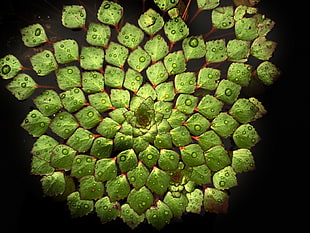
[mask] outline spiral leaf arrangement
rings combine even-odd
[[[88,46],[80,47],[74,38],[51,42],[43,26],[38,23],[21,29],[21,38],[26,47],[38,47],[38,52],[30,58],[33,75],[25,74],[23,66],[15,56],[10,54],[0,59],[0,74],[3,79],[12,79],[6,88],[20,101],[30,97],[36,89],[44,87],[37,84],[34,77],[47,75],[54,72],[59,88],[47,88],[33,100],[36,108],[28,113],[21,125],[31,135],[37,138],[32,149],[31,174],[42,176],[41,182],[44,194],[66,200],[72,217],[80,217],[95,211],[103,224],[119,217],[133,229],[145,220],[156,228],[161,229],[174,217],[180,217],[184,212],[200,213],[203,207],[206,212],[224,213],[228,210],[229,189],[237,185],[236,174],[251,171],[256,166],[250,149],[261,139],[251,123],[264,115],[266,111],[261,103],[255,98],[239,98],[242,89],[252,82],[259,82],[270,86],[280,74],[278,68],[269,61],[276,46],[275,42],[267,40],[266,35],[275,26],[273,21],[258,13],[258,9],[253,7],[257,1],[234,1],[236,6],[220,6],[220,0],[179,1],[175,0],[154,0],[156,7],[146,10],[138,19],[136,24],[124,23],[120,26],[124,8],[115,1],[103,1],[97,12],[98,21],[87,24],[85,7],[78,5],[64,6],[62,12],[62,25],[70,29],[85,29]],[[213,27],[206,35],[190,35],[190,23],[186,22],[189,5],[196,1],[198,9],[196,16],[202,11],[211,10],[211,20]],[[234,39],[227,41],[223,38],[207,39],[214,31],[233,29]],[[188,70],[187,66],[190,60],[204,60],[204,65],[195,72]],[[250,55],[261,62],[256,68],[247,63]],[[45,43],[52,43],[53,51],[41,48]],[[229,64],[226,72],[217,68],[225,62]],[[118,40],[111,41],[113,32]]]

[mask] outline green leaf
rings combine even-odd
[[[83,69],[88,70],[102,70],[103,66],[104,58],[104,50],[100,48],[96,47],[82,47],[80,57],[80,65]]]
[[[171,8],[177,5],[179,1],[180,0],[154,0],[154,3],[158,6],[160,10],[165,11],[166,11]]]
[[[154,35],[155,34],[163,27],[164,23],[164,21],[162,17],[157,12],[150,8],[139,17],[138,22],[139,26],[147,33],[150,35]]]
[[[50,120],[48,117],[43,116],[43,114],[37,110],[31,110],[33,111],[29,112],[24,120],[21,125],[28,133],[34,137],[38,137],[44,134],[49,126]]]
[[[223,191],[215,189],[216,188],[206,188],[204,192],[204,198],[203,202],[205,210],[208,212],[220,214],[223,213],[227,213],[228,211],[228,205],[229,197],[227,193]]]
[[[129,56],[127,61],[129,66],[135,70],[139,72],[140,72],[145,69],[150,64],[151,60],[150,56],[139,46],[139,47],[132,51]]]
[[[100,114],[94,107],[90,106],[87,106],[85,107],[75,114],[75,116],[81,126],[86,129],[90,129],[94,127],[99,124],[102,119]]]
[[[185,93],[189,94],[194,92],[196,88],[196,78],[195,73],[191,72],[185,72],[176,75],[174,80],[175,84],[175,88],[177,93]]]
[[[197,166],[202,164],[205,162],[205,158],[204,157],[203,152],[200,146],[196,144],[191,144],[180,148],[181,156],[184,163],[189,166]]]
[[[198,105],[197,108],[198,112],[200,113],[208,119],[212,119],[219,114],[219,113],[222,109],[223,105],[223,102],[220,101],[214,97],[210,95],[205,95],[201,100]]]
[[[30,61],[34,70],[37,74],[39,76],[43,76],[47,75],[58,68],[58,66],[53,54],[53,53],[48,50],[44,50],[41,52],[37,53],[30,58]]]
[[[252,66],[248,64],[240,63],[232,63],[229,67],[227,73],[227,78],[228,80],[233,82],[242,86],[248,86],[250,82],[252,74]]]
[[[83,72],[82,75],[82,84],[84,92],[89,93],[93,93],[100,92],[104,91],[104,79],[102,74],[98,72],[94,71],[92,72]]]
[[[74,88],[60,94],[60,97],[63,105],[65,109],[69,112],[74,112],[80,109],[85,105],[86,101],[86,99],[84,95],[82,90],[78,88]]]
[[[121,207],[121,217],[124,222],[132,229],[136,228],[142,221],[143,223],[143,221],[145,217],[142,213],[142,215],[138,215],[130,206],[129,204],[123,204]]]
[[[234,15],[234,8],[231,6],[227,6],[229,7],[219,7],[215,8],[212,12],[212,23],[214,28],[219,29],[228,29],[233,27],[235,22],[233,17]]]
[[[188,179],[194,182],[199,185],[207,184],[211,183],[211,171],[206,164],[202,164],[202,165],[191,167],[188,168],[190,174],[188,175]]]
[[[22,68],[23,67],[17,58],[13,55],[10,55],[10,54],[0,59],[0,75],[1,75],[3,79],[10,79],[16,76],[17,74]]]
[[[172,142],[171,135],[168,133],[163,133],[161,134],[157,134],[155,138],[154,143],[155,147],[157,147],[159,149],[168,149],[172,148]]]
[[[103,1],[98,11],[97,16],[98,20],[103,23],[106,24],[116,26],[119,22],[123,15],[123,7],[118,4],[114,2],[108,1]]]
[[[19,100],[24,100],[30,97],[36,89],[37,88],[37,84],[36,83],[29,75],[25,74],[19,74],[8,84],[7,89]]]
[[[94,135],[89,131],[85,129],[81,128],[78,128],[69,138],[67,142],[67,144],[76,150],[80,152],[85,152],[90,149],[91,146],[94,139]]]
[[[207,68],[203,68],[199,70],[197,82],[197,86],[200,88],[206,89],[209,90],[214,90],[217,88],[218,84],[218,80],[219,80],[221,75],[221,71],[217,69],[209,68],[209,67]]]
[[[256,14],[254,17],[258,20],[258,32],[259,36],[266,36],[272,29],[275,25],[275,23],[274,21],[270,19],[265,17],[265,16],[260,14]]]
[[[229,156],[227,152],[223,146],[219,145],[212,147],[208,150],[205,153],[206,163],[209,168],[213,171],[217,171],[224,168],[225,167],[231,163]]]
[[[52,90],[46,90],[44,91],[34,99],[34,102],[37,107],[44,116],[49,116],[54,114],[60,110],[63,107],[60,99],[56,91]]]
[[[186,63],[183,51],[175,51],[177,52],[169,53],[164,59],[164,64],[170,76],[171,75],[178,74],[184,72],[186,69]]]
[[[237,121],[231,116],[229,114],[221,112],[216,118],[215,117],[211,124],[211,128],[220,136],[224,138],[226,138],[232,134],[238,126],[239,125]]]
[[[258,134],[253,126],[249,124],[244,124],[239,127],[236,130],[233,135],[233,139],[236,144],[239,148],[245,148],[249,149],[255,145],[260,139],[259,135]]]
[[[186,194],[186,198],[188,199],[188,203],[186,207],[186,211],[188,212],[195,213],[199,214],[201,212],[201,208],[203,200],[203,192],[199,189],[195,189],[194,191],[187,193]]]
[[[70,39],[66,40],[62,40],[55,43],[53,45],[55,57],[58,63],[64,64],[69,63],[75,61],[79,59],[79,50],[77,42],[75,40],[71,40]]]
[[[154,105],[155,112],[160,114],[157,114],[161,117],[165,118],[166,119],[170,116],[173,104],[169,102],[161,101],[157,101]]]
[[[154,86],[155,86],[167,80],[168,76],[168,73],[162,62],[160,61],[148,67],[146,71],[147,76],[149,80],[152,84]]]
[[[125,46],[132,49],[137,47],[142,41],[144,37],[144,35],[143,31],[134,25],[129,23],[126,23],[121,29],[117,37],[118,41]]]
[[[170,222],[170,220],[173,216],[171,209],[163,202],[160,200],[159,199],[156,203],[156,206],[152,206],[151,208],[146,211],[146,218],[149,224],[150,224],[154,227],[159,230],[163,228],[164,226]]]
[[[132,69],[128,68],[128,69],[125,76],[124,87],[129,90],[133,91],[134,93],[138,91],[143,82],[143,76],[138,72]]]
[[[171,43],[174,43],[183,39],[189,35],[189,29],[188,27],[181,17],[177,17],[166,22],[164,26],[164,31],[167,37]]]
[[[105,181],[113,179],[117,176],[117,168],[116,164],[115,159],[111,158],[105,158],[97,161],[95,167],[95,176],[96,180],[101,181]]]
[[[173,170],[177,169],[179,162],[179,154],[173,150],[161,149],[160,152],[160,154],[158,162],[159,167],[163,170]]]
[[[157,95],[158,101],[173,101],[175,96],[175,92],[173,83],[172,81],[170,82],[165,82],[160,84],[155,88]]]
[[[258,66],[256,71],[258,79],[264,84],[268,86],[273,84],[281,74],[280,70],[272,63],[268,61],[264,61],[266,62],[263,62]]]
[[[139,189],[132,189],[128,196],[127,200],[131,208],[137,213],[141,215],[143,213],[152,205],[154,200],[153,195],[150,191],[149,189],[144,186]]]
[[[203,150],[204,151],[208,150],[209,149],[214,146],[218,145],[222,145],[222,142],[220,138],[213,130],[209,130],[202,134],[197,138],[199,144]]]
[[[116,89],[111,89],[111,94],[110,96],[113,107],[118,108],[127,108],[129,107],[130,95],[130,94],[128,90]]]
[[[207,41],[206,44],[206,61],[209,63],[213,63],[222,62],[226,60],[228,58],[227,54],[227,50],[224,39],[219,39],[221,40],[217,40]]]
[[[112,179],[107,181],[106,185],[106,189],[111,201],[119,200],[123,199],[128,196],[128,195],[130,191],[130,187],[127,180],[126,175],[122,174]]]
[[[141,161],[147,166],[150,168],[151,168],[156,165],[158,158],[159,160],[159,152],[157,148],[151,145],[149,145],[144,151],[140,152],[138,156],[140,161]]]
[[[90,151],[90,155],[94,156],[98,158],[106,158],[110,157],[112,152],[113,146],[113,140],[102,137],[99,137],[94,140],[94,141]]]
[[[277,43],[272,41],[268,41],[264,36],[259,36],[261,37],[257,37],[253,42],[251,46],[251,55],[261,60],[268,60],[272,57],[273,53],[274,52],[277,45]]]
[[[41,135],[34,143],[31,152],[34,155],[44,160],[49,162],[52,155],[52,151],[55,146],[59,144],[58,143],[55,139],[51,137],[46,135]]]
[[[220,0],[197,0],[197,7],[202,10],[208,10],[216,8],[220,3]]]
[[[76,87],[80,87],[81,85],[81,77],[79,68],[75,66],[68,66],[63,68],[55,70],[56,76],[56,78],[59,88],[63,90],[68,90]]]
[[[72,165],[71,176],[73,176],[79,178],[86,176],[92,175],[94,174],[95,166],[95,162],[96,162],[95,158],[92,157],[87,155],[76,155],[74,159]]]
[[[70,137],[79,125],[78,123],[73,116],[69,113],[65,112],[60,112],[62,113],[59,113],[55,116],[50,125],[51,130],[56,134],[61,137],[66,139],[66,138]]]
[[[117,155],[117,162],[120,169],[122,173],[125,173],[133,169],[137,166],[138,162],[137,156],[136,155],[133,149],[129,149],[124,151],[123,151]]]
[[[235,27],[235,31],[236,37],[237,39],[250,41],[253,40],[259,36],[258,31],[258,23],[256,18],[243,18],[241,19],[236,21]]]
[[[22,40],[25,46],[30,47],[35,47],[40,45],[48,41],[48,39],[45,31],[42,25],[37,23],[23,28],[21,30]]]
[[[43,191],[44,195],[49,196],[54,196],[59,195],[63,193],[65,189],[65,183],[64,174],[61,172],[54,172],[53,174],[44,176],[41,180],[42,186]]]
[[[195,113],[186,121],[185,125],[188,129],[192,135],[196,136],[200,135],[206,131],[209,127],[210,126],[210,122],[204,117],[200,114],[199,113]]]
[[[243,99],[238,99],[233,105],[229,112],[233,117],[241,123],[247,123],[253,120],[256,115],[258,111],[258,109],[250,100],[241,98]]]
[[[112,108],[112,104],[109,95],[105,92],[101,92],[99,93],[93,94],[88,96],[89,101],[90,105],[94,107],[99,113],[105,112],[111,109]]]
[[[185,114],[189,114],[193,113],[193,112],[196,107],[198,100],[198,98],[188,94],[180,94],[176,101],[176,105],[175,106],[180,112]]]
[[[123,67],[127,59],[129,52],[129,50],[125,47],[119,44],[112,42],[111,41],[107,49],[105,50],[106,54],[105,58],[106,62],[115,66],[119,67]]]
[[[181,217],[186,208],[188,201],[185,195],[183,194],[177,197],[175,196],[169,191],[170,192],[167,192],[164,198],[163,202],[168,205],[172,213],[175,217]]]
[[[147,83],[140,87],[140,88],[136,94],[136,95],[145,98],[143,99],[148,99],[146,98],[151,97],[151,99],[155,100],[157,97],[156,92],[153,88],[149,83]]]
[[[183,125],[184,121],[185,122],[186,117],[187,116],[180,111],[181,110],[176,109],[172,109],[171,114],[169,118],[167,120],[171,127],[173,128]]]
[[[86,200],[98,199],[102,197],[104,192],[104,186],[102,182],[100,182],[96,181],[94,176],[85,176],[80,179],[80,186],[79,188],[81,199]]]
[[[253,103],[255,105],[258,110],[256,114],[253,119],[253,121],[258,119],[262,117],[263,117],[263,114],[264,116],[267,112],[265,108],[260,101],[259,102],[256,98],[252,97],[248,99],[252,102],[250,103]]]
[[[149,189],[155,193],[160,194],[158,195],[163,195],[166,191],[168,187],[170,182],[170,178],[167,174],[167,173],[160,169],[154,166],[148,178],[147,177],[147,182],[146,184]]]
[[[94,205],[92,200],[81,200],[79,192],[72,192],[67,198],[67,203],[70,211],[73,218],[80,217],[86,215],[87,215],[93,211],[93,209]]]
[[[213,174],[213,183],[215,187],[215,188],[223,190],[224,189],[228,189],[237,185],[237,182],[236,173],[231,166],[228,166]]]
[[[202,57],[205,56],[206,50],[205,41],[204,41],[202,36],[193,36],[191,37],[185,38],[182,43],[182,47],[184,52],[184,55],[187,61],[193,59],[197,59]]]
[[[99,125],[96,130],[98,133],[107,138],[114,138],[115,135],[118,130],[120,129],[121,125],[117,122],[113,120],[110,118],[104,118]]]
[[[190,133],[185,126],[180,126],[171,130],[170,132],[173,144],[178,147],[184,146],[190,144],[192,141]]]
[[[51,175],[55,170],[50,164],[50,162],[40,158],[36,156],[33,156],[32,159],[31,164],[31,168],[30,173],[34,175],[41,175],[39,176],[46,175]]]
[[[223,79],[219,84],[217,90],[216,88],[215,96],[220,100],[228,104],[230,104],[234,103],[237,99],[239,95],[241,90],[241,86],[232,82],[228,80]]]
[[[238,173],[248,172],[251,171],[255,170],[255,163],[254,158],[251,151],[248,149],[240,149],[233,151],[232,158],[232,163],[231,165],[234,170]]]
[[[233,39],[235,40],[230,40],[227,44],[227,51],[228,59],[229,61],[240,62],[245,62],[247,61],[250,54],[250,42],[241,40]]]
[[[156,35],[145,43],[144,48],[146,52],[150,55],[153,62],[155,62],[161,59],[167,55],[169,51],[169,47],[168,47],[167,43],[163,37],[159,35]]]
[[[69,146],[62,144],[55,146],[54,149],[52,151],[51,161],[51,165],[56,168],[61,170],[65,170],[67,171],[71,169],[72,163],[75,156],[77,152]]]
[[[86,36],[86,40],[90,45],[97,46],[106,47],[109,41],[111,34],[111,30],[109,26],[107,25],[102,24],[98,23],[90,23],[88,28]]]
[[[100,199],[95,203],[95,207],[97,215],[100,219],[101,223],[106,223],[116,219],[120,214],[120,206],[118,202],[111,202],[109,198],[109,197],[106,196]]]
[[[85,27],[86,17],[86,11],[84,7],[79,5],[68,5],[70,6],[65,6],[63,7],[62,16],[62,23],[65,27],[73,29],[77,28],[81,28]]]

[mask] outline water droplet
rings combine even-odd
[[[232,90],[229,88],[228,87],[225,91],[225,95],[227,96],[231,96],[232,94]]]
[[[93,111],[89,111],[87,114],[88,117],[93,117],[94,116],[94,112]]]
[[[36,114],[31,114],[32,119],[33,118],[36,118]]]
[[[191,38],[189,42],[189,45],[194,48],[195,47],[197,47],[199,43],[197,38]]]
[[[172,67],[175,68],[177,67],[177,64],[176,63],[172,63]]]
[[[152,217],[154,218],[157,218],[157,215],[155,214],[154,213]]]
[[[123,156],[120,156],[120,161],[125,161],[126,160],[126,156],[125,155],[121,155]]]
[[[140,62],[144,62],[146,60],[144,56],[141,56],[139,59]]]
[[[84,204],[84,208],[87,208],[85,209],[89,208],[89,205],[88,204]]]
[[[2,72],[2,74],[7,74],[11,71],[11,67],[8,65],[4,65],[1,70]]]
[[[79,93],[79,89],[75,88],[77,89],[74,89],[75,94],[76,93]]]
[[[40,125],[40,127],[43,127],[41,128],[45,127],[45,123],[43,122],[41,122]]]
[[[175,34],[176,32],[177,31],[173,30],[172,29],[171,34]]]
[[[224,120],[224,124],[228,124],[230,122],[228,120]]]
[[[219,184],[222,188],[223,187],[225,186],[225,182],[224,181],[220,181]]]
[[[197,131],[201,130],[201,126],[200,125],[196,125],[195,124],[194,129]]]
[[[62,154],[67,155],[69,153],[68,149],[63,149],[62,152]]]
[[[110,3],[106,3],[103,7],[105,9],[111,8],[110,7]]]
[[[192,152],[191,155],[192,158],[196,158],[197,157],[197,153],[196,152]]]
[[[94,160],[91,158],[87,158],[86,161],[88,162],[92,162]]]
[[[72,69],[68,69],[67,72],[68,74],[72,74],[73,72],[73,70]]]
[[[133,182],[137,179],[133,176],[131,178],[130,176],[130,181]]]
[[[83,161],[79,158],[77,158],[76,161],[78,164],[82,162]]]
[[[185,105],[190,106],[192,103],[193,102],[189,99],[188,98],[185,102]]]
[[[38,28],[35,30],[35,36],[40,36],[41,32],[41,30],[42,29]]]
[[[22,88],[26,88],[27,85],[24,81],[22,84],[21,82],[21,86]]]
[[[152,154],[148,154],[147,157],[149,160],[153,159],[153,155]]]
[[[170,155],[169,158],[172,160],[174,160],[174,155]]]

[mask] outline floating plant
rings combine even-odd
[[[267,113],[261,102],[254,97],[246,96],[241,90],[258,83],[271,86],[280,74],[279,69],[270,60],[277,44],[266,37],[275,23],[261,14],[253,6],[259,1],[235,0],[233,6],[222,6],[219,0],[172,0],[154,0],[153,5],[139,16],[135,24],[127,22],[123,15],[124,9],[118,1],[103,1],[97,11],[97,22],[87,22],[88,11],[81,5],[63,6],[61,24],[69,30],[86,31],[84,39],[89,46],[82,46],[73,38],[56,41],[49,40],[49,34],[43,24],[37,23],[21,29],[21,39],[25,46],[36,49],[36,54],[30,57],[32,69],[24,68],[18,58],[11,54],[0,59],[0,75],[9,82],[6,88],[20,101],[33,96],[36,89],[45,88],[41,93],[33,97],[34,107],[25,117],[21,125],[32,136],[36,138],[32,150],[31,174],[40,176],[44,195],[56,196],[66,201],[72,217],[80,217],[95,212],[103,224],[119,217],[131,228],[135,228],[143,221],[161,230],[173,218],[188,212],[199,214],[202,210],[215,213],[224,213],[228,212],[229,189],[237,185],[237,174],[255,170],[255,164],[251,149],[261,140],[252,123]],[[212,23],[211,31],[203,35],[191,35],[191,26],[201,11],[211,11],[210,18],[203,19]],[[52,74],[59,87],[50,87],[38,84],[41,80],[39,76],[45,76]],[[188,9],[196,4],[198,11],[189,19]],[[228,33],[210,39],[213,33],[229,29]],[[202,62],[195,70],[188,65],[195,60]],[[45,44],[52,44],[51,49],[46,49]],[[257,60],[252,65],[250,57]],[[227,40],[226,34],[233,37]]]

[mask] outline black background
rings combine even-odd
[[[307,14],[303,9],[307,6],[302,6],[299,2],[262,0],[258,6],[261,12],[277,22],[276,26],[267,38],[279,43],[272,62],[279,66],[283,73],[280,79],[271,87],[266,89],[264,93],[258,96],[270,113],[255,123],[259,133],[263,139],[253,150],[256,162],[256,171],[244,174],[238,176],[239,185],[231,190],[229,213],[225,215],[218,215],[206,213],[201,215],[187,214],[183,216],[181,220],[175,220],[161,231],[166,232],[194,231],[215,232],[244,232],[292,230],[298,232],[304,222],[303,216],[307,215],[308,176],[306,175],[304,166],[307,162],[309,151],[306,140],[310,131],[308,101],[309,92],[307,89],[309,72],[307,39],[308,27]],[[97,217],[91,215],[76,219],[72,219],[65,203],[58,203],[47,197],[43,197],[38,176],[29,175],[31,157],[30,152],[33,139],[19,125],[32,105],[32,100],[18,102],[5,88],[7,82],[0,80],[0,130],[1,134],[0,143],[0,184],[1,202],[0,232],[61,232],[70,231],[79,232],[84,230],[105,232],[109,231],[126,232],[132,231],[119,219],[107,224],[102,225]],[[9,53],[15,54],[19,59],[22,55],[29,56],[19,37],[19,29],[36,21],[53,19],[54,15],[60,15],[53,6],[59,9],[65,3],[83,4],[83,1],[43,1],[39,0],[21,1],[2,1],[0,11],[0,58]],[[134,231],[139,232],[157,232],[146,224],[142,224]],[[133,0],[131,11],[141,11],[140,4]],[[94,10],[100,1],[91,1]],[[46,31],[48,35],[54,36],[58,33]],[[198,17],[196,21],[202,24],[202,17]],[[30,65],[25,62],[26,67]],[[48,77],[41,77],[42,80]]]

